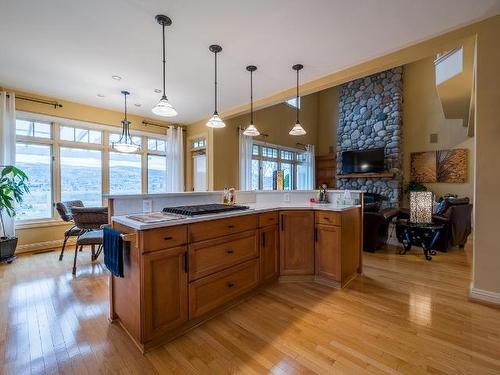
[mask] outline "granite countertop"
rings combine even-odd
[[[129,227],[138,230],[144,230],[191,223],[220,219],[229,217],[240,216],[273,211],[286,210],[319,210],[340,212],[361,207],[360,205],[344,206],[340,206],[330,203],[326,204],[308,203],[240,203],[249,207],[249,210],[234,211],[196,216],[191,217],[187,216],[183,218],[169,221],[150,223],[146,223],[126,217],[132,215],[113,216],[112,221]]]

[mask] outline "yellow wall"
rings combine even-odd
[[[410,153],[415,152],[441,150],[457,148],[465,148],[469,150],[468,179],[466,183],[430,183],[424,184],[438,197],[448,193],[457,194],[461,197],[468,197],[472,199],[473,193],[474,139],[467,136],[467,128],[462,126],[462,120],[445,119],[441,102],[435,84],[435,77],[434,56],[405,65],[403,95],[404,100],[403,115],[403,156],[404,182],[407,183],[410,179]],[[438,143],[430,143],[430,136],[433,132],[438,134]]]
[[[16,100],[16,110],[53,116],[69,119],[120,127],[123,117],[123,113],[81,104],[73,102],[28,93],[3,87],[2,89],[10,92],[14,91],[17,95],[21,95],[48,100],[57,100],[64,107],[55,109],[53,106],[32,102],[20,99]],[[18,252],[42,250],[59,246],[64,236],[64,231],[70,226],[60,223],[48,222],[49,223],[21,225],[15,232],[19,239]],[[141,121],[145,120],[166,126],[167,122],[149,119],[134,115],[129,114],[128,119],[132,122],[131,129],[146,131],[152,133],[165,134],[165,129],[153,126],[144,126]]]
[[[321,156],[326,155],[331,153],[336,154],[336,147],[337,131],[339,111],[338,105],[339,101],[339,86],[334,87],[318,92],[319,99],[318,108],[318,125],[317,144],[316,155]],[[331,147],[334,152],[329,152]]]

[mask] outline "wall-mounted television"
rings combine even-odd
[[[372,149],[357,151],[346,151],[342,152],[342,174],[363,173],[374,173],[383,172],[385,168],[384,157],[384,148],[375,148],[377,149]]]

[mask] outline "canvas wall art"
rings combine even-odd
[[[467,182],[468,159],[468,149],[452,149],[450,150],[444,150],[425,152],[412,153],[410,159],[410,177],[412,181],[424,183],[432,183],[436,182],[449,183],[463,183]]]

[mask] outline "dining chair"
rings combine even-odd
[[[65,231],[64,235],[64,239],[60,255],[59,256],[59,261],[62,261],[65,249],[66,243],[70,237],[76,237],[80,234],[81,230],[78,226],[74,224],[72,213],[72,208],[79,207],[84,207],[83,201],[79,200],[72,200],[74,201],[57,202],[55,206],[62,220],[68,223],[73,223],[73,225]]]
[[[76,276],[76,266],[78,251],[82,249],[85,246],[90,245],[92,253],[91,258],[92,261],[96,260],[102,251],[103,237],[103,230],[100,228],[108,223],[108,207],[74,207],[72,210],[73,219],[75,224],[81,231],[76,242],[72,274]]]

